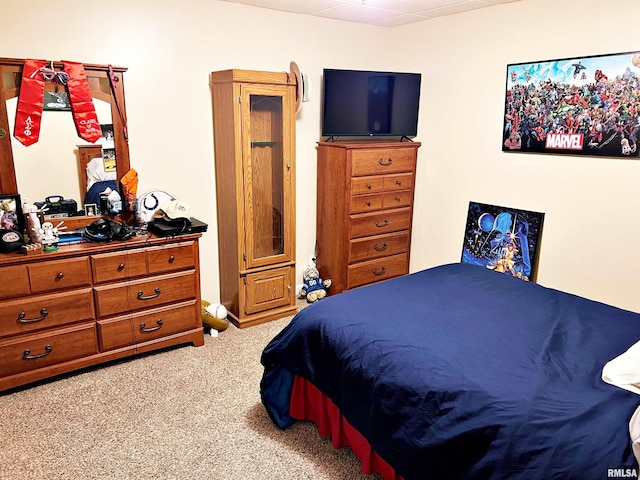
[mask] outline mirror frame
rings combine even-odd
[[[114,128],[114,144],[116,151],[116,161],[117,185],[120,185],[120,180],[130,169],[130,161],[128,140],[125,134],[126,124],[126,114],[123,75],[127,68],[98,64],[91,64],[83,63],[92,97],[98,98],[110,103],[112,120]],[[11,98],[19,95],[20,82],[15,88],[5,85],[5,73],[17,74],[21,80],[25,59],[7,58],[0,58],[0,194],[19,194],[11,142],[11,133],[9,126],[6,101]],[[107,95],[104,90],[105,81],[110,85],[109,80],[110,68],[112,69],[115,79],[116,89],[109,87]],[[63,64],[59,62],[48,62],[48,66],[52,65],[56,71],[63,71]]]

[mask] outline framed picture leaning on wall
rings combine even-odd
[[[506,152],[526,152],[617,157],[638,157],[640,153],[637,135],[640,128],[640,118],[637,104],[640,100],[640,52],[623,53],[514,64],[507,65],[505,104],[502,141],[502,150]]]
[[[461,263],[468,263],[478,265],[499,272],[512,275],[527,281],[534,281],[536,272],[540,241],[544,217],[544,213],[529,211],[474,202],[470,202],[468,211],[461,259]]]

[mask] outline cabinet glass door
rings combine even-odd
[[[290,153],[293,142],[289,131],[285,129],[285,118],[289,109],[289,88],[276,86],[243,86],[242,108],[249,108],[249,113],[243,117],[249,121],[243,125],[243,157],[245,196],[245,236],[247,268],[289,260],[291,256],[288,235],[291,218],[290,208],[291,202],[291,171]]]

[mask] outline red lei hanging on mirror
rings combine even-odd
[[[28,146],[38,142],[39,136],[44,99],[45,77],[40,73],[45,67],[45,60],[30,60],[26,59],[24,63],[19,97],[17,106],[15,123],[14,128],[14,137],[24,145]]]
[[[45,60],[36,60],[26,59],[24,63],[14,129],[14,137],[24,145],[28,146],[38,142],[44,101],[45,81],[53,81],[56,85],[61,84],[67,85],[72,114],[78,135],[83,139],[89,142],[94,143],[101,138],[102,134],[90,91],[83,65],[76,62],[62,61],[65,72],[55,72],[52,67],[47,69]]]
[[[70,104],[74,121],[78,135],[83,139],[94,144],[102,135],[101,128],[95,110],[83,64],[69,61],[63,61],[64,70],[69,74],[68,87]]]

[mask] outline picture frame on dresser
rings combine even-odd
[[[21,233],[24,231],[25,227],[21,204],[21,198],[19,194],[0,194],[0,229],[11,230]]]
[[[85,204],[85,215],[90,216],[96,216],[97,214],[97,204],[93,203],[89,203]]]

